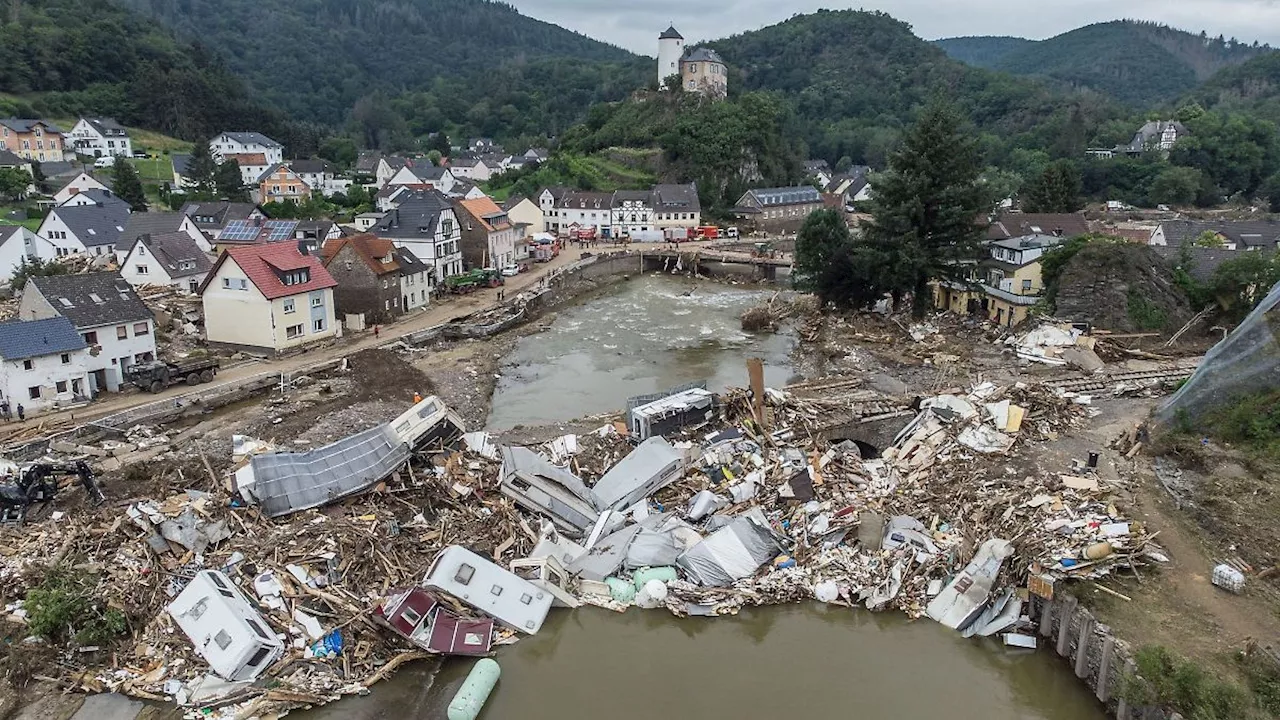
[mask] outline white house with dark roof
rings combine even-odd
[[[456,184],[456,176],[451,168],[435,166],[428,161],[422,160],[401,168],[385,183],[385,187],[408,186],[418,189],[435,189],[446,194],[453,192]]]
[[[191,218],[196,227],[205,235],[211,244],[231,222],[241,220],[263,220],[267,217],[258,206],[252,203],[242,203],[222,201],[200,202],[186,203],[179,212]]]
[[[646,190],[619,190],[614,192],[611,204],[611,216],[610,227],[612,237],[629,236],[637,232],[645,232],[656,229],[653,206],[653,192]]]
[[[0,281],[9,282],[24,260],[30,261],[37,258],[47,261],[57,257],[57,248],[47,240],[36,233],[22,226],[14,226],[0,225]]]
[[[696,183],[685,184],[658,184],[653,187],[651,204],[653,209],[654,223],[658,229],[679,228],[687,229],[701,226],[701,212],[699,195]]]
[[[283,145],[258,132],[235,132],[229,131],[219,134],[210,141],[210,151],[216,160],[220,161],[230,155],[245,155],[262,154],[265,158],[267,166],[283,162]]]
[[[71,207],[115,204],[128,206],[127,202],[115,195],[109,190],[88,189],[70,196],[67,200],[58,205],[58,207]]]
[[[407,247],[420,260],[433,266],[432,285],[443,282],[444,278],[461,273],[463,269],[463,259],[461,247],[461,226],[454,209],[446,197],[433,189],[410,193],[394,208],[388,211],[369,231],[381,238],[391,239],[398,247]]]
[[[401,170],[413,163],[409,158],[394,156],[383,156],[378,159],[374,172],[377,187],[382,188]],[[428,160],[423,159],[416,162],[426,165],[433,164]]]
[[[117,258],[123,258],[136,239],[145,235],[159,236],[174,233],[180,233],[188,237],[204,252],[212,252],[213,246],[191,217],[181,212],[149,212],[131,214],[128,223],[117,244]]]
[[[90,189],[99,190],[110,190],[107,186],[90,175],[83,172],[72,178],[53,195],[54,206],[60,206],[73,196]]]
[[[23,320],[37,320],[61,316],[70,321],[90,349],[90,357],[87,363],[91,391],[117,391],[124,382],[124,373],[134,364],[154,361],[157,355],[154,317],[130,284],[115,271],[83,274],[31,277],[25,285],[19,309],[19,317]]]
[[[114,254],[120,238],[129,222],[131,213],[127,205],[111,203],[80,206],[54,207],[42,221],[37,233],[56,247],[58,256],[82,253],[98,256]]]
[[[503,171],[503,163],[504,159],[503,155],[467,153],[450,159],[449,168],[454,176],[480,182],[485,182]]]
[[[82,117],[71,130],[67,140],[77,154],[90,156],[95,158],[107,156],[114,157],[132,157],[132,146],[127,130],[113,119],[109,118]]]
[[[350,188],[351,180],[342,176],[329,162],[321,159],[291,160],[289,165],[294,172],[301,177],[303,181],[315,191],[326,197],[345,192]]]
[[[0,323],[0,402],[7,403],[10,412],[16,415],[18,406],[22,404],[25,415],[30,415],[68,405],[88,401],[91,381],[87,369],[90,357],[88,346],[69,320],[62,316],[36,320],[22,320]]]
[[[209,257],[186,233],[172,232],[155,235],[143,235],[137,238],[126,248],[120,268],[121,276],[131,285],[138,287],[145,285],[169,286],[195,295],[213,265]]]

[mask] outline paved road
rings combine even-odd
[[[381,326],[380,337],[375,339],[371,330],[347,335],[337,344],[276,359],[247,363],[220,371],[216,382],[201,386],[194,391],[181,383],[154,395],[150,393],[113,394],[80,408],[30,417],[23,423],[13,422],[0,427],[6,437],[11,437],[22,429],[44,423],[51,425],[66,420],[74,423],[91,421],[111,414],[167,398],[172,399],[190,392],[206,392],[210,389],[266,373],[295,372],[307,367],[353,354],[365,349],[387,345],[406,335],[491,307],[496,304],[497,289],[485,289],[461,296],[447,296],[442,300],[434,302],[427,310],[406,316],[395,323]],[[578,261],[584,252],[605,253],[618,248],[602,243],[587,251],[570,247],[549,263],[534,266],[534,270],[507,279],[504,289],[508,295],[535,285],[542,279]],[[666,248],[665,243],[634,243],[629,248],[634,251]],[[681,249],[705,247],[708,243],[681,243]]]

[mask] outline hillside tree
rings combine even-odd
[[[1080,172],[1072,161],[1060,160],[1049,164],[1028,186],[1024,195],[1023,208],[1026,212],[1041,213],[1069,213],[1078,211],[1082,208],[1081,196],[1082,181]]]
[[[0,168],[0,197],[16,200],[23,198],[34,181],[31,174],[19,168]]]
[[[195,143],[187,165],[186,177],[193,185],[187,192],[195,199],[211,200],[216,196],[217,190],[215,178],[218,166],[211,154],[208,141],[202,140]],[[238,165],[233,161],[223,164],[229,164],[238,169]]]
[[[212,178],[216,197],[220,199],[235,202],[249,202],[249,194],[243,183],[243,179],[237,162],[229,161],[217,165]]]
[[[143,186],[136,169],[132,163],[122,158],[118,158],[112,167],[113,183],[112,192],[131,206],[132,212],[148,212],[147,202]]]
[[[951,104],[939,97],[930,102],[912,126],[907,129],[898,148],[889,155],[887,171],[878,176],[871,204],[872,218],[854,249],[860,261],[880,264],[867,270],[873,295],[890,294],[896,306],[908,293],[913,296],[915,317],[922,317],[930,304],[930,281],[960,277],[963,273],[962,261],[977,257],[984,232],[981,222],[993,208],[994,200],[979,179],[982,169],[975,136],[962,129],[964,119]]]

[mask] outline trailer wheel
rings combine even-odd
[[[200,374],[195,372],[194,372],[185,377],[185,381],[188,386],[194,386],[200,384]]]
[[[211,382],[214,378],[215,374],[212,369],[207,369],[200,373],[200,378],[201,382],[206,383]]]
[[[165,386],[162,382],[158,380],[154,380],[149,387],[149,391],[154,394],[159,394],[163,390]]]

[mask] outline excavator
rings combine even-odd
[[[11,475],[0,480],[0,524],[21,524],[33,506],[47,507],[52,503],[58,490],[58,476],[77,476],[89,499],[95,505],[100,504],[105,498],[95,479],[94,473],[84,460],[64,463],[34,463],[24,468],[16,478]]]

